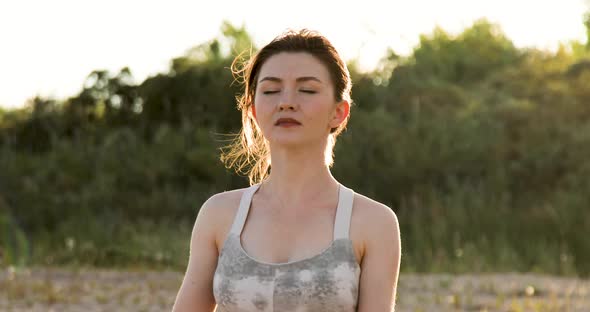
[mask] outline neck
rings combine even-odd
[[[315,201],[323,196],[330,196],[335,193],[337,194],[339,183],[332,175],[328,167],[324,161],[324,155],[325,145],[323,146],[306,146],[306,148],[294,147],[289,148],[285,147],[281,147],[271,148],[271,171],[269,177],[263,182],[261,187],[267,190],[267,194],[273,197],[277,197],[284,205],[284,209],[299,209],[306,206],[301,204]]]

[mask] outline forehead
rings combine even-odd
[[[270,57],[265,61],[260,70],[258,77],[258,81],[263,78],[269,76],[280,78],[284,80],[295,79],[298,77],[303,77],[312,76],[317,78],[324,82],[330,82],[329,72],[325,65],[317,58],[311,54],[306,52],[281,52]]]

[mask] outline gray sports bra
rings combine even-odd
[[[354,191],[340,184],[339,189],[339,197],[334,226],[333,242],[319,254],[300,260],[281,263],[268,263],[255,260],[246,253],[241,244],[240,235],[247,217],[253,195],[261,184],[255,184],[244,191],[230,231],[220,253],[213,281],[213,290],[218,312],[281,311],[308,312],[353,311],[357,310],[360,269],[353,250],[352,242],[349,238],[349,229]]]

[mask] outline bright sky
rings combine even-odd
[[[535,46],[546,49],[555,49],[559,42],[574,40],[586,41],[582,19],[583,13],[588,10],[587,0],[542,1],[538,0],[445,0],[380,1],[374,0],[332,1],[311,0],[283,1],[227,0],[223,1],[147,0],[103,0],[99,1],[77,0],[0,0],[0,106],[13,107],[22,105],[26,99],[38,94],[47,97],[65,98],[79,92],[85,78],[92,70],[105,69],[116,72],[125,66],[129,66],[137,82],[157,73],[166,71],[172,58],[182,55],[191,47],[218,36],[222,21],[227,20],[238,26],[244,24],[259,48],[287,28],[309,28],[317,30],[329,38],[347,61],[356,57],[365,69],[373,67],[389,46],[400,54],[408,54],[417,43],[419,34],[430,33],[437,24],[449,32],[458,33],[478,18],[485,17],[500,25],[509,38],[518,46]]]

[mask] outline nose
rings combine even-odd
[[[294,110],[294,106],[289,102],[285,102],[283,100],[279,106],[279,110],[281,111],[286,110]]]
[[[292,96],[292,92],[285,90],[282,95],[280,99],[279,107],[278,107],[280,111],[287,110],[295,110],[296,106],[294,97]]]

